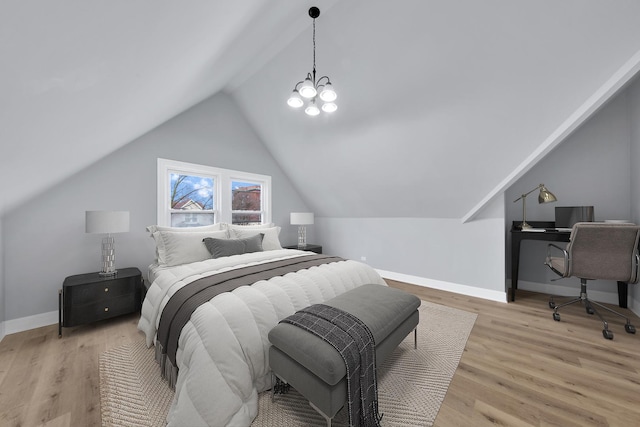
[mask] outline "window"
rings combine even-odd
[[[262,184],[258,182],[245,182],[232,180],[231,184],[232,200],[232,223],[240,225],[260,224],[264,215],[262,208]]]
[[[158,194],[157,221],[158,225],[178,227],[195,227],[224,222],[242,225],[266,223],[271,222],[270,199],[271,176],[266,176],[158,158]]]
[[[215,183],[216,179],[215,176],[187,175],[177,171],[169,171],[169,199],[168,204],[170,220],[170,225],[174,227],[195,227],[199,226],[210,225],[216,222],[216,216],[217,212],[214,208]]]

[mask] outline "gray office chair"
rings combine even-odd
[[[545,264],[562,277],[574,276],[580,278],[581,286],[580,296],[557,306],[551,297],[549,304],[550,308],[554,309],[553,320],[560,321],[559,308],[578,302],[582,302],[588,314],[597,314],[604,324],[603,335],[606,339],[613,339],[613,334],[608,328],[608,323],[595,308],[596,306],[626,319],[625,332],[635,334],[635,328],[626,316],[587,298],[586,280],[598,279],[634,283],[638,282],[638,271],[640,260],[638,250],[638,245],[640,234],[640,226],[632,224],[580,222],[574,225],[570,237],[570,241],[564,249],[554,244],[549,244]]]

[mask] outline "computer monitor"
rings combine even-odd
[[[594,222],[594,206],[583,206],[555,207],[555,208],[555,225],[556,229],[571,229],[576,222]]]

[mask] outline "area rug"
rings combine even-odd
[[[477,315],[472,313],[440,305],[422,301],[418,331],[418,350],[414,349],[414,337],[411,333],[378,370],[379,404],[383,426],[432,426],[459,362]],[[167,413],[174,393],[160,377],[158,365],[154,361],[153,349],[147,349],[142,339],[105,352],[99,358],[102,426],[164,426]],[[252,426],[261,427],[326,426],[325,420],[313,410],[302,396],[293,390],[286,394],[277,396],[272,400],[270,392],[261,393],[259,397],[259,413]],[[335,417],[333,426],[346,426],[347,417],[344,409]]]

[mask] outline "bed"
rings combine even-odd
[[[167,418],[168,425],[217,425],[249,426],[258,413],[258,393],[271,388],[267,334],[281,319],[308,305],[322,302],[363,284],[372,283],[385,285],[384,280],[368,265],[350,260],[337,259],[298,250],[282,249],[278,239],[279,228],[270,224],[262,227],[215,226],[187,230],[153,226],[148,228],[156,242],[156,260],[149,270],[150,285],[144,301],[138,327],[145,335],[148,346],[155,346],[159,360],[169,360],[161,371],[177,373],[174,378],[168,377],[175,385],[175,397]],[[186,304],[175,304],[191,288],[205,289],[216,294],[193,309],[183,323],[176,321],[182,316],[173,314],[170,307],[179,305],[182,310]],[[166,354],[166,327],[173,323],[178,330],[173,363]],[[216,289],[231,282],[237,282],[239,276],[252,279],[258,277],[267,277],[248,284],[241,284],[232,290],[216,293]],[[280,273],[286,264],[286,272],[282,274],[264,273],[268,270]]]

